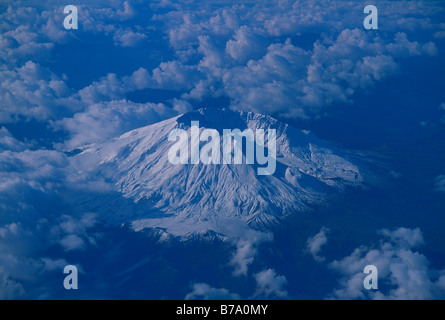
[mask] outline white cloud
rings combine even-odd
[[[215,40],[206,35],[197,36],[197,51],[203,56],[198,64],[189,63],[175,60],[161,63],[159,67],[153,70],[150,87],[173,88],[180,90],[189,90],[182,97],[200,100],[209,95],[225,95],[231,98],[232,107],[264,113],[271,113],[287,117],[302,118],[319,115],[327,106],[337,102],[349,102],[353,94],[358,90],[367,88],[399,71],[399,64],[396,59],[404,56],[427,55],[434,55],[438,53],[434,43],[421,44],[417,42],[410,42],[404,33],[397,34],[393,40],[374,37],[360,29],[344,29],[334,38],[328,38],[315,42],[312,51],[294,45],[289,38],[283,43],[271,43],[266,41],[259,31],[244,26],[234,32],[234,38],[227,40],[224,47]]]
[[[111,72],[78,92],[69,89],[63,81],[34,62],[23,63],[29,59],[42,59],[39,54],[52,52],[55,42],[69,41],[74,35],[62,28],[63,15],[54,6],[41,4],[35,8],[20,8],[21,2],[15,2],[3,15],[7,23],[0,37],[0,57],[16,66],[14,71],[0,71],[0,96],[8,105],[0,111],[0,121],[16,121],[21,116],[42,121],[49,119],[56,120],[84,110],[91,104],[124,99],[127,92],[146,88],[179,90],[177,98],[190,101],[222,96],[230,98],[231,107],[293,118],[317,117],[324,113],[327,107],[335,103],[349,103],[357,90],[363,90],[399,71],[401,58],[405,56],[432,55],[438,54],[434,42],[421,43],[409,40],[402,26],[410,22],[408,29],[436,30],[442,28],[428,20],[429,14],[439,11],[432,5],[420,7],[414,4],[393,3],[386,8],[394,15],[392,21],[399,21],[400,32],[392,39],[381,33],[373,35],[353,26],[361,25],[362,16],[347,14],[362,7],[358,3],[347,1],[335,4],[335,10],[328,9],[334,5],[329,1],[315,10],[313,0],[294,2],[282,2],[272,7],[264,3],[241,6],[207,3],[170,4],[166,13],[158,13],[146,21],[137,16],[140,4],[126,1],[117,1],[107,6],[89,6],[79,3],[81,32],[91,32],[112,38],[117,45],[132,47],[149,40],[149,29],[161,23],[175,52],[175,59],[162,62],[150,72],[142,67],[129,76],[120,78]],[[298,37],[303,37],[307,31],[312,34],[314,30],[325,35],[312,40],[311,45],[301,45]],[[21,79],[22,73],[34,68],[35,72],[29,80]],[[418,12],[415,19],[399,20],[414,11]],[[195,7],[203,10],[188,10]]]
[[[434,37],[438,39],[442,39],[445,38],[445,31],[439,31],[435,33],[434,36]]]
[[[147,37],[144,33],[135,32],[131,30],[119,30],[114,34],[113,39],[115,43],[124,47],[134,47],[139,45],[144,42],[143,41],[147,39]]]
[[[203,27],[198,23],[194,23],[192,20],[193,18],[190,13],[180,12],[172,12],[167,18],[172,18],[175,20],[169,19],[168,20],[176,25],[168,31],[169,35],[169,41],[170,43],[176,50],[186,48],[192,44],[197,42],[197,35],[202,34]]]
[[[86,245],[83,239],[80,237],[76,235],[72,234],[70,234],[61,239],[60,242],[61,246],[63,247],[65,251],[77,250],[81,250],[85,249]]]
[[[148,71],[144,68],[140,68],[134,72],[133,73],[130,77],[126,78],[126,82],[130,84],[130,87],[134,87],[136,89],[144,89],[149,87],[150,80],[150,75]]]
[[[98,103],[90,105],[84,112],[77,113],[72,117],[61,120],[56,122],[56,126],[64,129],[70,132],[71,139],[65,144],[69,149],[93,143],[100,142],[119,135],[136,128],[149,125],[174,116],[178,114],[175,110],[165,106],[164,104],[154,104],[150,103],[140,104],[124,100],[114,101]],[[182,110],[181,105],[176,104],[177,110]]]
[[[440,175],[436,177],[435,182],[435,190],[439,192],[445,192],[445,175]]]
[[[376,246],[372,247],[362,246],[354,250],[352,254],[342,259],[330,263],[330,267],[343,275],[339,282],[339,287],[332,292],[330,298],[349,299],[432,299],[445,297],[445,289],[443,285],[445,270],[437,271],[429,269],[429,260],[423,255],[413,250],[413,248],[423,243],[422,232],[418,229],[400,228],[392,231],[385,229],[380,232],[385,238]],[[378,271],[379,290],[365,290],[363,286],[364,275],[363,268],[367,265],[375,265]]]
[[[11,278],[9,274],[5,269],[4,267],[0,267],[0,298],[3,300],[11,300],[19,298],[24,296],[26,292],[22,284],[15,279]]]
[[[377,54],[382,48],[380,44],[372,44],[370,38],[361,30],[355,29],[342,31],[334,43],[316,43],[313,52],[307,51],[295,46],[288,40],[283,44],[270,45],[267,54],[258,61],[250,60],[246,67],[236,71],[230,77],[230,70],[225,76],[226,91],[235,101],[235,105],[263,113],[273,112],[283,116],[304,118],[316,115],[327,105],[337,102],[348,102],[353,93],[359,88],[365,88],[398,71],[398,67],[392,57],[383,55]]]
[[[110,6],[110,2],[102,2],[96,1],[93,7],[90,2],[80,1],[76,4],[79,10],[79,20],[82,27],[75,33],[65,30],[63,26],[64,15],[63,10],[64,6],[55,0],[42,2],[34,1],[1,1],[6,8],[0,15],[0,20],[2,24],[0,28],[0,62],[10,67],[19,67],[29,60],[36,62],[48,61],[57,44],[66,43],[76,38],[79,33],[88,32],[118,32],[122,33],[125,28],[121,23],[134,15],[134,11],[127,2],[116,3],[118,7],[103,9]]]
[[[91,104],[98,103],[103,101],[118,100],[122,98],[129,90],[124,85],[121,79],[119,79],[116,74],[110,73],[105,76],[101,78],[97,81],[95,81],[88,86],[80,90],[78,94],[81,100],[86,104]]]
[[[256,248],[255,248],[253,243],[249,241],[245,240],[240,240],[237,244],[237,248],[235,253],[232,258],[231,263],[235,268],[233,272],[234,275],[237,276],[244,275],[246,277],[249,265],[253,263],[256,252]]]
[[[80,29],[75,32],[69,32],[63,28],[63,7],[35,2],[31,8],[32,2],[23,3],[16,1],[10,3],[6,12],[0,14],[1,20],[5,22],[0,26],[0,61],[4,62],[0,72],[0,98],[4,103],[0,111],[0,122],[16,122],[24,119],[42,121],[55,120],[71,116],[76,112],[82,111],[90,104],[106,101],[123,99],[127,92],[148,86],[143,67],[130,76],[120,79],[114,74],[109,74],[92,83],[78,92],[68,87],[65,82],[65,74],[61,79],[48,69],[42,66],[47,62],[57,44],[69,41],[86,33],[101,33],[100,36],[110,36],[120,46],[135,46],[148,39],[147,28],[138,24],[128,24],[128,20],[135,17],[135,9],[128,1],[117,1],[111,4],[104,1],[105,6],[99,3],[83,5],[81,1],[78,5]],[[152,23],[147,19],[146,24]]]
[[[5,127],[1,127],[0,130],[0,151],[6,150],[15,151],[21,151],[29,147],[30,146],[16,139],[12,136],[12,135]]]
[[[188,112],[193,111],[193,107],[188,101],[180,99],[176,99],[176,98],[171,101],[174,110],[179,114],[183,114]]]
[[[29,119],[44,120],[51,118],[56,118],[76,108],[76,104],[68,100],[71,92],[63,80],[60,79],[48,70],[29,60],[25,65],[12,71],[0,71],[0,94],[3,104],[0,113],[0,122],[8,122],[17,121],[19,116]]]
[[[31,151],[27,150],[16,152],[8,151],[0,152],[0,167],[4,169],[0,173],[0,190],[5,194],[15,191],[18,188],[31,188],[35,190],[50,190],[58,184],[60,184],[61,179],[65,176],[64,169],[69,163],[65,155],[56,151],[42,150]]]
[[[423,234],[419,228],[414,229],[410,229],[402,227],[392,231],[388,229],[383,229],[379,232],[384,236],[400,246],[406,248],[410,248],[417,247],[424,244]]]
[[[248,26],[243,26],[236,30],[233,39],[227,41],[225,50],[231,58],[236,60],[242,63],[247,61],[251,59],[260,58],[265,52],[264,40],[258,35],[253,32]]]
[[[440,10],[433,5],[420,8],[417,4],[401,2],[388,4],[384,14],[392,14],[392,23],[398,21],[397,30],[402,30],[393,38],[383,33],[370,33],[361,29],[363,16],[350,13],[364,10],[358,2],[346,1],[333,4],[330,0],[315,10],[313,1],[283,2],[271,7],[263,2],[249,6],[217,6],[208,3],[208,10],[183,10],[181,5],[176,5],[175,10],[163,15],[157,15],[156,20],[165,20],[170,43],[176,51],[177,59],[163,62],[153,70],[152,78],[158,88],[171,88],[187,91],[181,96],[185,99],[203,99],[209,96],[228,96],[232,102],[230,107],[295,118],[317,117],[325,112],[327,107],[335,103],[350,103],[355,92],[367,88],[400,71],[401,59],[406,56],[437,55],[437,48],[433,42],[422,43],[409,40],[404,30],[420,29],[427,30],[440,27],[430,21],[429,15]],[[309,46],[299,46],[299,39],[286,40],[315,30],[325,35],[319,37]],[[401,18],[408,16],[414,11],[421,13],[414,19],[408,19],[403,22]],[[197,5],[189,2],[188,6]]]
[[[96,238],[100,236],[90,230],[98,223],[98,218],[96,214],[92,213],[86,213],[77,218],[67,215],[63,215],[58,219],[57,224],[50,228],[50,234],[53,242],[58,243],[65,251],[80,250],[86,249],[88,245],[96,245]]]
[[[322,228],[319,233],[312,237],[307,240],[307,244],[306,248],[307,252],[309,252],[316,261],[321,262],[325,260],[325,259],[326,258],[321,255],[321,247],[327,243],[328,241],[326,234],[329,232],[329,228],[322,227]]]
[[[31,228],[26,228],[20,223],[13,223],[0,226],[0,299],[12,299],[25,298],[29,297],[30,289],[30,284],[41,281],[34,292],[36,299],[40,293],[46,286],[44,280],[49,272],[62,271],[64,266],[68,264],[64,259],[58,258],[41,257],[42,253],[45,249],[46,233],[42,232],[40,223],[34,224]]]
[[[192,289],[192,291],[186,295],[185,300],[239,300],[242,298],[238,294],[229,292],[226,288],[215,288],[205,283],[194,283]]]
[[[395,36],[394,43],[389,43],[386,47],[390,53],[394,54],[398,56],[415,56],[424,54],[432,56],[436,55],[438,52],[436,47],[433,42],[429,42],[422,45],[417,42],[418,41],[410,42],[408,39],[407,34],[402,32],[398,32]]]
[[[202,76],[197,68],[193,66],[184,65],[178,61],[169,61],[167,62],[162,62],[158,67],[153,70],[151,79],[154,81],[153,87],[158,88],[166,88],[175,90],[188,89],[192,89],[196,83],[200,80]]]
[[[247,276],[248,271],[249,267],[253,262],[257,253],[258,247],[261,243],[268,242],[272,240],[272,234],[268,233],[251,230],[243,228],[240,226],[231,226],[227,234],[238,240],[236,240],[236,250],[231,259],[230,265],[234,267],[233,274],[235,276]]]
[[[275,298],[283,299],[288,297],[288,294],[285,288],[287,284],[287,280],[286,277],[278,275],[273,269],[268,269],[260,272],[254,275],[256,282],[257,286],[254,298],[270,299]]]
[[[62,273],[64,265],[70,264],[54,252],[54,246],[60,246],[64,251],[81,250],[95,244],[100,236],[92,229],[98,224],[97,215],[90,213],[84,214],[77,217],[66,214],[60,215],[58,206],[68,199],[62,199],[61,193],[63,189],[75,187],[67,182],[72,171],[68,157],[63,153],[50,150],[30,150],[30,145],[18,141],[4,127],[0,131],[0,209],[2,213],[2,220],[0,226],[0,299],[35,298],[45,298],[51,291],[51,281],[47,282],[48,277],[54,277],[53,272]]]

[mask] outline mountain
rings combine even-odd
[[[104,176],[112,183],[114,190],[120,197],[115,197],[105,206],[108,220],[117,224],[128,224],[137,231],[147,228],[156,228],[170,234],[181,236],[212,231],[225,235],[234,224],[245,224],[255,228],[261,228],[278,222],[288,215],[300,212],[311,203],[323,201],[327,195],[340,191],[347,186],[363,186],[363,176],[354,160],[354,156],[319,139],[311,132],[299,130],[269,116],[226,109],[202,109],[131,131],[110,141],[92,146],[75,156],[77,162],[96,166],[90,170],[98,176]],[[175,142],[168,139],[169,133],[175,129],[181,129],[191,137],[191,121],[199,121],[200,132],[206,129],[216,129],[220,135],[223,146],[223,129],[250,129],[254,131],[276,129],[276,171],[270,175],[258,175],[259,164],[171,164],[167,155]],[[243,163],[246,161],[246,148],[243,152]],[[201,148],[206,142],[200,142]],[[95,207],[105,207],[99,204]]]

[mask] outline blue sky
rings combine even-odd
[[[177,256],[180,249],[162,253],[157,244],[147,243],[150,259],[142,253],[133,253],[133,260],[144,261],[148,271],[162,274],[171,285],[159,294],[144,295],[144,290],[127,284],[135,292],[133,297],[168,298],[230,297],[235,298],[443,298],[445,290],[445,254],[443,234],[445,198],[445,26],[443,1],[373,1],[379,10],[379,30],[364,30],[363,25],[365,1],[184,1],[78,1],[79,30],[64,30],[64,2],[52,1],[1,1],[0,13],[0,298],[109,297],[106,289],[118,287],[112,280],[125,267],[118,264],[102,276],[92,257],[100,251],[102,260],[112,264],[116,242],[123,249],[141,239],[124,231],[105,228],[95,209],[73,205],[83,192],[100,193],[110,187],[102,177],[90,177],[87,166],[81,173],[73,166],[71,155],[84,146],[106,141],[134,129],[161,121],[201,107],[228,108],[270,115],[302,129],[309,129],[321,138],[365,155],[379,178],[374,191],[348,194],[343,209],[341,198],[319,211],[302,235],[292,238],[297,245],[286,244],[284,239],[262,235],[239,241],[229,248],[221,243],[223,269],[211,266],[223,275],[224,282],[192,271],[192,263],[180,270]],[[77,296],[68,296],[58,283],[62,268],[69,263],[78,263],[86,276],[97,282]],[[372,261],[372,254],[379,257],[387,286],[376,294],[360,291],[359,266]],[[298,281],[297,275],[316,269],[309,279],[320,282],[314,290]],[[289,255],[289,260],[281,261],[278,254],[268,254],[268,247]],[[343,225],[348,218],[355,222],[354,228]],[[114,243],[108,238],[114,231],[118,240]],[[236,284],[240,276],[247,289]],[[151,279],[146,285],[158,288]],[[261,264],[267,258],[276,262]],[[176,292],[173,285],[182,287]]]

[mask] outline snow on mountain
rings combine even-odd
[[[346,186],[362,186],[364,181],[362,175],[350,154],[328,144],[307,131],[298,130],[269,116],[226,109],[202,109],[128,132],[108,142],[91,146],[75,157],[77,163],[84,163],[93,168],[88,170],[109,178],[117,192],[132,205],[117,204],[118,200],[111,201],[106,209],[108,221],[116,224],[129,223],[136,232],[147,228],[161,229],[170,234],[181,236],[212,231],[222,234],[227,234],[233,223],[246,224],[253,227],[262,227],[279,222],[283,217],[303,210],[309,203],[323,201],[326,195],[341,190]],[[276,172],[272,175],[257,175],[257,165],[215,164],[171,164],[168,159],[168,153],[174,142],[167,140],[172,129],[184,129],[190,134],[192,121],[199,121],[200,130],[215,129],[222,134],[223,129],[276,129]]]

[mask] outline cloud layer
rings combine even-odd
[[[339,287],[332,292],[331,298],[346,299],[406,299],[410,300],[425,299],[436,299],[445,297],[445,270],[430,270],[428,258],[413,249],[424,243],[423,237],[420,229],[399,228],[394,230],[383,229],[380,233],[384,237],[379,244],[371,247],[362,246],[354,250],[350,256],[331,262],[330,267],[343,275],[339,282]],[[364,275],[363,268],[367,265],[374,265],[378,268],[379,290],[365,290],[363,286]]]
[[[325,259],[321,254],[321,250],[322,246],[326,244],[328,242],[327,233],[329,233],[329,229],[324,227],[323,226],[319,233],[312,237],[307,240],[307,246],[306,248],[307,252],[311,254],[315,261],[321,262],[325,260]]]

